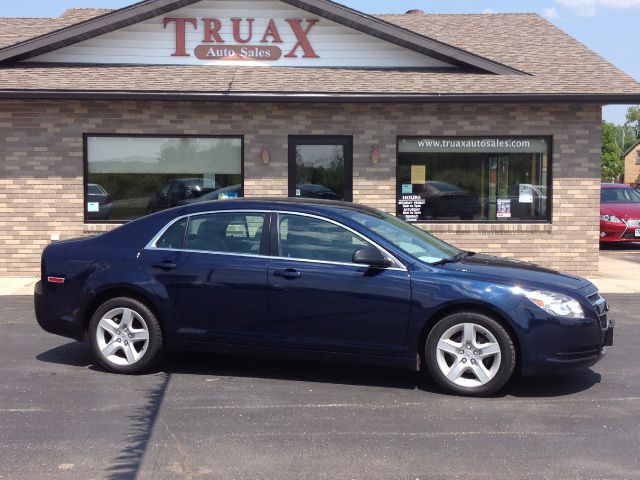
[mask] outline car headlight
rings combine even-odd
[[[550,314],[567,318],[584,318],[584,312],[579,302],[573,298],[554,292],[537,290],[524,293],[530,301]]]
[[[614,215],[601,215],[600,218],[603,221],[614,223],[624,223],[623,221],[616,216]]]

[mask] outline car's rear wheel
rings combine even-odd
[[[434,326],[427,339],[425,353],[428,368],[431,375],[437,383],[450,392],[463,395],[478,396],[492,395],[504,387],[513,373],[516,362],[516,353],[513,339],[500,323],[485,315],[473,312],[460,312],[445,317]]]
[[[118,297],[105,302],[95,311],[89,325],[89,335],[92,352],[97,361],[103,366],[109,370],[120,373],[139,373],[149,368],[159,359],[163,343],[162,332],[157,318],[147,306],[135,299],[124,297]]]

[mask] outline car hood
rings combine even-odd
[[[542,267],[531,263],[481,254],[477,254],[466,258],[459,262],[446,264],[442,268],[446,270],[481,276],[496,282],[517,286],[529,286],[537,288],[564,290],[580,290],[592,285],[588,280],[575,276]]]
[[[614,215],[624,220],[633,219],[640,219],[640,202],[628,203],[601,203],[601,215]]]

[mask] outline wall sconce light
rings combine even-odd
[[[264,165],[268,165],[270,162],[270,153],[269,148],[265,145],[263,145],[261,149],[260,156],[261,159]]]
[[[380,157],[380,149],[378,145],[374,145],[372,148],[371,153],[371,161],[374,165],[378,164]]]

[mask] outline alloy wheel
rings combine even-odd
[[[97,347],[104,359],[113,364],[121,366],[129,366],[135,364],[144,356],[149,344],[149,329],[142,316],[131,308],[115,308],[104,314],[98,323],[96,334]]]
[[[497,339],[486,327],[473,323],[460,323],[446,330],[439,339],[436,348],[436,358],[438,367],[444,376],[455,385],[468,388],[480,387],[490,382],[498,373],[502,359],[502,352]]]

